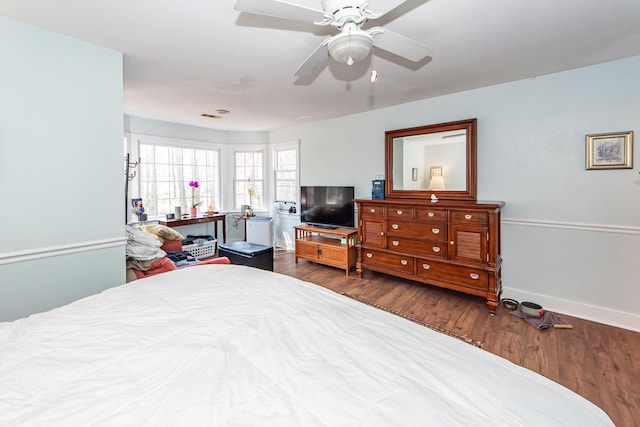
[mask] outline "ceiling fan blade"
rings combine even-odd
[[[368,9],[377,15],[381,16],[389,12],[402,4],[406,2],[406,0],[369,0],[365,2],[368,4]]]
[[[328,39],[327,39],[315,49],[312,53],[296,71],[294,75],[298,77],[302,77],[310,75],[321,65],[327,60],[329,56],[328,45]]]
[[[236,0],[235,9],[239,11],[254,14],[270,16],[274,17],[306,22],[320,22],[324,20],[324,11],[311,8],[280,0]]]
[[[374,46],[412,61],[417,62],[433,53],[434,50],[416,41],[402,35],[380,27],[373,27],[367,31],[374,34]]]

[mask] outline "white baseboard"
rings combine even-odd
[[[517,289],[503,288],[503,298],[512,298],[518,301],[530,301],[541,305],[547,310],[554,312],[584,319],[612,326],[630,330],[640,332],[640,315],[635,314],[577,302],[573,301],[545,295],[522,291]]]
[[[288,251],[295,251],[295,242],[291,241],[287,241],[279,239],[277,239],[275,243],[275,246],[279,248],[283,248],[287,250]]]

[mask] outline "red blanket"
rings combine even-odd
[[[150,269],[146,271],[142,271],[134,268],[131,269],[135,274],[138,279],[174,270],[177,268],[172,261],[165,257],[152,262],[153,263]],[[198,261],[197,263],[179,268],[184,268],[196,266],[200,265],[213,264],[230,264],[230,260],[226,257],[219,257],[206,260]]]

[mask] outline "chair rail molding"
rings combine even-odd
[[[582,230],[586,231],[625,234],[631,234],[640,235],[640,227],[624,226],[617,226],[605,224],[599,224],[577,223],[567,222],[547,221],[524,219],[516,219],[502,218],[502,224],[528,226],[534,227],[557,228],[573,230]]]
[[[103,249],[125,246],[127,241],[126,237],[113,237],[115,238],[102,239],[98,240],[74,243],[56,246],[52,246],[18,251],[0,253],[0,265],[12,263],[28,261],[46,258]]]

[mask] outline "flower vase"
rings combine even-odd
[[[190,216],[192,217],[196,217],[197,215],[197,208],[190,208]]]

